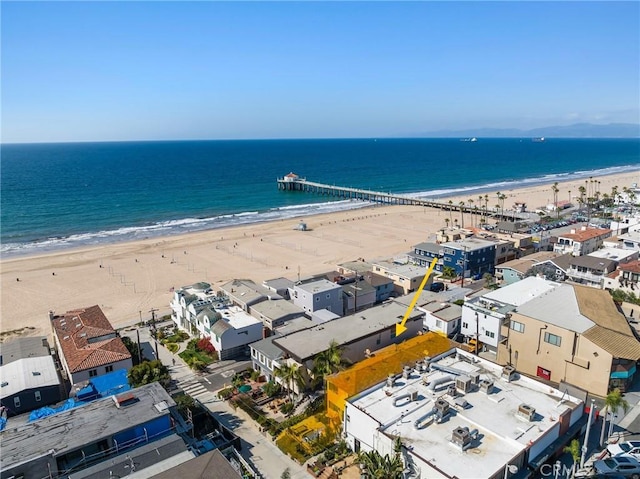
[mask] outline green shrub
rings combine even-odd
[[[284,414],[287,415],[291,413],[294,409],[294,404],[291,402],[286,402],[280,407],[280,411]]]
[[[170,352],[174,354],[178,352],[179,350],[179,345],[175,343],[166,343],[165,346]]]

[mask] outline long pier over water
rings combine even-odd
[[[320,195],[365,201],[374,203],[404,205],[422,206],[460,212],[514,220],[523,219],[511,212],[505,211],[501,214],[492,210],[486,211],[479,206],[470,206],[440,201],[382,192],[356,188],[331,185],[309,181],[291,173],[281,178],[277,178],[278,189],[286,191],[298,191]]]

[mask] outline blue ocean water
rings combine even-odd
[[[3,144],[0,183],[1,217],[0,253],[3,258],[20,254],[32,254],[73,247],[175,234],[233,225],[259,222],[364,206],[360,201],[333,201],[326,197],[277,190],[276,179],[292,171],[312,181],[434,198],[463,193],[495,192],[521,186],[629,171],[640,171],[640,139],[549,139],[540,143],[525,139],[480,139],[476,142],[431,139],[371,139],[131,142],[56,144]]]

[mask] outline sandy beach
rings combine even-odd
[[[363,257],[367,260],[395,257],[409,251],[413,244],[424,241],[439,228],[444,227],[448,212],[437,209],[403,206],[374,206],[358,210],[304,217],[309,231],[295,230],[301,219],[294,219],[159,238],[74,250],[67,250],[46,255],[8,259],[1,262],[1,331],[3,340],[12,336],[11,331],[21,330],[20,334],[51,334],[47,311],[64,312],[71,309],[99,304],[115,328],[122,327],[149,318],[151,309],[157,309],[160,315],[169,313],[169,302],[172,296],[171,289],[205,280],[215,286],[235,278],[245,278],[260,282],[266,279],[281,277],[293,279],[332,270],[339,263]],[[525,202],[530,212],[553,201],[551,184],[524,189],[501,191],[508,196],[503,206],[509,210],[515,202]],[[600,193],[610,193],[612,187],[617,186],[619,191],[640,181],[638,172],[598,177]],[[578,188],[585,185],[584,179],[559,184],[558,202],[578,195]],[[471,199],[477,202],[478,194],[471,194],[465,197],[452,198],[454,204]],[[489,209],[497,205],[496,192],[490,192]]]

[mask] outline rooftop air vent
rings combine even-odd
[[[484,379],[480,381],[479,386],[480,390],[484,392],[488,395],[492,393],[493,392],[494,384],[493,382],[485,379]]]
[[[389,374],[387,378],[386,385],[386,386],[390,388],[394,386],[395,381],[395,377],[393,374]]]
[[[532,421],[535,415],[535,408],[523,403],[524,404],[520,404],[517,411],[517,415],[529,421]]]
[[[436,410],[436,412],[441,418],[448,414],[450,407],[449,403],[446,400],[442,399],[438,399],[435,403],[434,407]]]
[[[407,365],[408,366],[404,366],[403,369],[402,375],[404,379],[409,379],[410,377],[411,371],[411,367]]]
[[[509,382],[511,382],[515,377],[515,375],[516,371],[514,367],[508,365],[503,367],[501,377]]]

